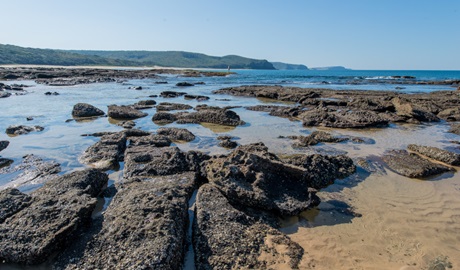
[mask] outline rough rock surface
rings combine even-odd
[[[108,116],[115,119],[135,119],[147,116],[147,113],[142,112],[136,109],[131,106],[123,106],[111,105],[109,106],[108,107]]]
[[[13,167],[5,167],[0,169],[0,174],[8,174],[12,176],[9,182],[0,187],[0,189],[11,187],[18,187],[26,185],[35,185],[43,183],[51,180],[56,178],[61,170],[60,164],[54,161],[45,161],[41,158],[32,154],[24,157],[21,163]]]
[[[95,168],[103,170],[108,170],[118,168],[120,161],[123,161],[123,155],[126,148],[127,141],[127,137],[125,133],[120,132],[118,133],[103,135],[99,141],[85,150],[81,157],[79,159],[81,163],[90,165]]]
[[[313,145],[315,145],[322,142],[335,143],[346,141],[349,139],[345,137],[337,137],[332,135],[332,134],[322,131],[315,131],[310,134],[311,135],[305,136],[301,136],[291,137],[296,140],[297,138],[298,142],[294,144],[294,147],[305,147]]]
[[[203,169],[209,181],[218,187],[227,198],[233,203],[262,209],[277,212],[283,215],[295,215],[319,203],[316,196],[308,190],[313,184],[308,177],[308,171],[304,168],[284,163],[278,157],[273,154],[269,153],[267,147],[261,143],[240,146],[226,157],[214,157],[206,162]]]
[[[194,95],[186,94],[185,96],[184,94],[184,99],[190,99],[188,100],[195,99],[193,100],[203,101],[211,99],[209,98],[211,97],[200,95]]]
[[[194,108],[191,106],[186,104],[174,103],[163,102],[159,104],[156,106],[157,111],[165,111],[182,110],[188,110]]]
[[[198,111],[194,112],[182,112],[175,115],[177,119],[177,123],[182,124],[189,124],[187,123],[198,124],[203,122],[210,123],[222,125],[233,126],[243,125],[245,123],[240,118],[238,114],[233,111],[224,108],[212,107],[208,107],[204,106],[206,107],[201,107]]]
[[[376,113],[372,111],[364,111],[354,110],[348,111],[344,110],[336,111],[331,111],[320,109],[316,109],[311,111],[307,111],[303,113],[299,116],[302,120],[304,126],[321,126],[337,128],[357,128],[378,127],[382,127],[387,126],[389,121],[381,117]]]
[[[425,156],[430,158],[447,164],[456,166],[460,165],[460,155],[452,152],[434,147],[424,146],[412,144],[411,144],[407,146],[408,150],[409,150]]]
[[[101,116],[105,114],[103,111],[92,105],[85,103],[78,103],[74,105],[72,112],[72,116],[75,117],[90,117]]]
[[[431,176],[443,173],[452,170],[451,168],[438,164],[433,163],[415,154],[411,154],[405,150],[390,150],[385,153],[382,158],[388,166],[391,169],[401,175],[412,178],[422,178]]]
[[[30,205],[31,196],[20,192],[18,189],[9,188],[4,190],[0,191],[0,224],[4,222],[7,218],[13,215],[21,210],[26,207]]]
[[[0,151],[1,151],[7,148],[9,144],[9,141],[5,141],[7,140],[3,141],[0,141]]]
[[[30,204],[12,215],[0,223],[0,259],[9,262],[35,264],[47,260],[49,256],[65,247],[75,239],[77,230],[88,223],[97,201],[95,197],[99,194],[102,188],[107,182],[108,178],[106,174],[93,169],[74,172],[49,181],[41,188],[31,193]]]
[[[456,123],[457,124],[452,124],[448,132],[453,133],[459,135],[460,135],[460,124]]]
[[[196,202],[196,215],[193,234],[197,269],[293,269],[297,269],[303,254],[303,249],[289,238],[278,231],[260,222],[245,213],[234,208],[220,192],[216,187],[210,184],[205,184],[198,191]]]
[[[181,269],[185,250],[186,234],[188,219],[187,213],[188,209],[188,201],[196,185],[194,172],[151,178],[144,181],[131,181],[117,186],[118,191],[107,210],[96,222],[100,223],[101,229],[94,236],[77,243],[77,247],[62,255],[55,266],[55,269]]]
[[[11,135],[20,135],[27,134],[34,131],[43,131],[45,127],[37,126],[30,127],[32,126],[16,125],[11,125],[13,126],[9,126],[6,130],[6,134]]]
[[[162,112],[158,112],[153,115],[152,120],[155,123],[159,125],[169,124],[175,122],[177,119],[175,115],[170,113]]]
[[[418,108],[415,106],[408,100],[397,97],[392,99],[392,103],[394,104],[396,111],[397,114],[404,117],[411,118],[412,118],[419,121],[426,122],[437,122],[441,120],[437,117],[437,116],[430,112],[422,110],[423,109]]]
[[[131,137],[129,140],[129,145],[130,147],[139,146],[145,146],[162,147],[166,147],[171,145],[171,141],[167,136],[151,134],[146,136]]]
[[[274,116],[287,118],[292,119],[294,119],[301,113],[302,109],[298,107],[279,106],[275,105],[255,105],[257,106],[252,106],[246,107],[246,109],[254,111],[258,111],[269,112],[269,115]]]
[[[148,109],[152,108],[156,105],[156,101],[154,100],[141,100],[133,105],[134,108],[138,110]]]
[[[160,97],[167,98],[176,98],[180,96],[182,96],[188,93],[184,92],[170,91],[164,91],[160,93]]]
[[[195,140],[195,136],[193,133],[186,129],[180,128],[160,128],[157,130],[157,134],[165,136],[169,138],[170,140],[175,141],[184,141],[189,142]]]

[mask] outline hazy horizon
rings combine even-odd
[[[457,48],[460,41],[458,33],[460,1],[452,0],[437,2],[427,0],[381,1],[352,0],[348,1],[331,0],[317,1],[291,1],[289,5],[276,2],[244,1],[221,2],[202,0],[192,2],[180,1],[157,2],[138,0],[130,2],[101,0],[96,2],[86,0],[75,2],[18,0],[3,3],[1,43],[24,47],[68,50],[179,51],[195,52],[213,56],[238,55],[243,57],[315,67],[342,66],[357,70],[460,70],[460,55]]]

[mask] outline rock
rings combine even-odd
[[[7,92],[0,91],[0,98],[6,98],[11,96],[11,93]]]
[[[30,204],[31,197],[28,195],[20,192],[19,190],[10,188],[0,191],[0,224],[2,224],[6,219],[20,211],[24,208],[29,206]]]
[[[383,127],[388,125],[388,120],[381,117],[376,113],[371,111],[361,111],[357,110],[347,111],[331,111],[320,109],[316,109],[311,111],[307,111],[303,113],[299,116],[302,120],[304,126],[321,126],[337,128],[356,128],[379,127]]]
[[[192,95],[186,94],[185,96],[184,94],[184,99],[194,100],[203,101],[211,99],[207,96],[197,95]]]
[[[349,176],[356,172],[356,167],[353,162],[352,159],[344,155],[330,156],[316,154],[310,155],[294,155],[281,159],[285,162],[297,166],[305,168],[308,172],[308,176],[307,177],[312,188],[318,189],[326,187],[334,182],[335,179],[341,179]]]
[[[151,135],[151,132],[146,131],[138,129],[127,129],[129,130],[124,130],[120,132],[124,134],[129,138],[136,137],[147,136]]]
[[[229,126],[236,126],[245,124],[245,122],[241,120],[238,114],[233,111],[224,108],[220,108],[212,107],[208,108],[204,107],[195,112],[183,112],[175,114],[177,119],[177,123],[182,124],[187,124],[191,123],[196,124],[203,123],[210,123]]]
[[[335,143],[341,142],[349,140],[348,138],[344,137],[336,137],[329,133],[322,131],[315,131],[310,134],[311,135],[305,136],[300,136],[292,137],[298,140],[298,143],[294,143],[294,147],[305,147],[313,145],[315,145],[322,142]]]
[[[460,121],[460,109],[458,108],[448,108],[450,109],[446,109],[438,113],[437,116],[448,121]]]
[[[171,145],[171,141],[168,137],[161,135],[157,135],[149,134],[151,135],[135,137],[130,138],[129,143],[130,146],[145,146],[162,147],[166,147]]]
[[[143,181],[131,181],[117,186],[118,191],[102,217],[98,218],[97,222],[101,223],[101,229],[92,237],[88,237],[87,242],[77,245],[81,249],[73,249],[63,254],[55,265],[56,269],[181,269],[185,251],[186,238],[188,219],[188,201],[194,191],[196,184],[195,176],[193,172],[152,178]]]
[[[194,84],[186,82],[180,82],[176,84],[176,86],[181,87],[187,87],[194,86]]]
[[[210,184],[205,184],[198,191],[196,202],[196,216],[194,220],[193,241],[195,252],[195,263],[197,269],[297,269],[303,255],[303,249],[288,237],[276,230],[241,211],[234,208],[220,192],[218,188]]]
[[[90,117],[101,116],[105,114],[103,111],[99,109],[92,105],[85,103],[78,103],[73,107],[72,116],[75,117]]]
[[[267,148],[263,143],[258,143],[238,147],[226,157],[214,157],[204,163],[203,169],[208,180],[219,188],[224,195],[229,199],[231,203],[272,211],[285,215],[295,215],[319,203],[318,199],[315,195],[310,193],[309,189],[313,184],[308,177],[308,171],[303,168],[284,163],[276,156],[268,152]]]
[[[167,98],[176,98],[180,96],[182,96],[188,93],[183,92],[171,91],[170,91],[164,91],[160,93],[160,97]]]
[[[160,128],[157,130],[157,134],[165,136],[169,138],[170,140],[175,141],[184,141],[189,142],[195,140],[195,136],[193,133],[186,129],[178,128]]]
[[[392,102],[396,110],[396,113],[400,116],[401,116],[405,117],[409,119],[412,118],[418,121],[425,122],[439,122],[440,120],[437,116],[432,113],[415,107],[409,100],[398,97],[392,99]]]
[[[269,115],[273,116],[286,118],[293,119],[298,116],[302,109],[298,107],[279,106],[275,105],[255,105],[257,106],[252,106],[246,107],[246,109],[254,111],[258,111],[269,112]]]
[[[30,121],[34,120],[34,118],[30,116],[30,117],[25,118],[27,119],[25,120]]]
[[[388,166],[391,169],[401,175],[412,178],[423,178],[439,174],[453,170],[445,165],[436,164],[422,158],[415,154],[411,154],[404,150],[389,150],[384,154],[382,158]]]
[[[59,95],[59,93],[57,92],[45,92],[45,95],[49,95],[47,96],[54,95]]]
[[[416,144],[412,144],[408,145],[408,150],[412,151],[438,161],[451,165],[455,166],[459,166],[460,164],[460,155],[452,152],[434,147],[415,145]]]
[[[35,185],[50,181],[58,177],[57,173],[58,174],[61,170],[60,164],[54,161],[44,161],[43,159],[32,154],[31,154],[24,157],[21,163],[11,168],[4,168],[0,169],[0,174],[11,175],[11,177],[8,182],[1,186],[0,189],[11,187],[18,187],[28,185]],[[13,162],[11,160],[10,164]]]
[[[163,103],[158,104],[156,108],[158,112],[159,111],[165,111],[182,110],[188,110],[194,108],[191,106],[186,104],[172,103],[163,102]]]
[[[130,106],[123,106],[112,105],[108,106],[108,116],[115,119],[135,119],[147,116],[149,114],[140,111]]]
[[[130,87],[128,88],[130,89],[137,90],[141,90],[144,89],[140,86],[132,86]]]
[[[162,125],[172,123],[176,121],[177,120],[176,116],[170,113],[162,112],[157,112],[157,113],[153,115],[152,120],[155,123],[159,125]]]
[[[229,149],[233,149],[237,147],[239,145],[235,142],[230,140],[222,140],[219,142],[219,146],[225,148]]]
[[[454,124],[452,124],[448,132],[453,133],[459,135],[460,135],[460,124],[458,123]]]
[[[125,149],[126,149],[127,137],[122,131],[118,133],[103,135],[100,140],[100,141],[93,145],[88,148],[79,159],[80,162],[102,170],[108,170],[115,169],[119,167],[119,162],[123,161],[123,157]]]
[[[49,181],[41,188],[31,193],[29,204],[0,223],[0,259],[6,262],[30,264],[36,264],[46,261],[51,255],[60,250],[76,239],[78,230],[89,222],[97,202],[96,197],[101,191],[108,179],[107,175],[96,170],[92,169],[71,173]],[[27,196],[19,194],[23,199]]]
[[[143,178],[149,178],[161,175],[170,175],[185,172],[190,170],[188,161],[185,154],[176,147],[158,147],[154,145],[136,144],[138,145],[130,145],[125,152],[125,156],[124,177],[129,179],[134,177]]]
[[[166,84],[169,82],[165,81],[155,81],[155,84]]]
[[[146,109],[153,108],[155,104],[156,106],[156,101],[154,100],[142,100],[133,105],[137,110]]]
[[[43,131],[44,129],[44,127],[38,126],[33,126],[15,125],[11,125],[13,126],[9,126],[6,130],[6,134],[11,135],[20,135],[27,134],[34,131]]]
[[[0,151],[1,151],[7,148],[9,144],[9,141],[5,141],[7,140],[3,141],[0,141]]]
[[[135,127],[136,125],[136,123],[134,121],[130,120],[126,121],[122,121],[118,123],[117,124],[117,125],[122,127],[126,129],[131,129]]]

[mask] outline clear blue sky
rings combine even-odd
[[[460,0],[294,0],[290,1],[234,0],[229,1],[209,0],[165,0],[161,1],[147,0],[80,0],[76,1],[50,0],[11,0],[1,2],[0,26],[0,43],[39,48],[117,50],[179,50],[203,53],[216,56],[234,54],[253,58],[303,64],[311,67],[341,65],[355,69],[447,69],[460,70]]]

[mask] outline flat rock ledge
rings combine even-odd
[[[13,189],[8,189],[0,193],[0,198],[3,220],[0,220],[0,261],[28,264],[38,264],[48,259],[53,253],[62,249],[75,240],[77,231],[90,221],[91,215],[97,203],[96,197],[107,182],[108,178],[106,174],[93,169],[71,173],[49,181],[41,188],[27,195]],[[7,212],[3,211],[7,207]]]
[[[452,171],[453,169],[449,167],[431,162],[423,158],[416,154],[410,153],[405,150],[389,150],[383,155],[382,159],[388,166],[392,170],[401,175],[412,178],[424,178],[444,173],[445,172]]]
[[[10,125],[6,130],[6,134],[14,136],[20,135],[27,134],[34,131],[43,131],[44,129],[45,128],[37,125],[35,126],[16,125]]]
[[[434,147],[424,146],[412,144],[411,144],[407,146],[408,150],[409,150],[425,156],[435,160],[441,162],[451,165],[456,166],[460,165],[460,155],[452,152]]]

